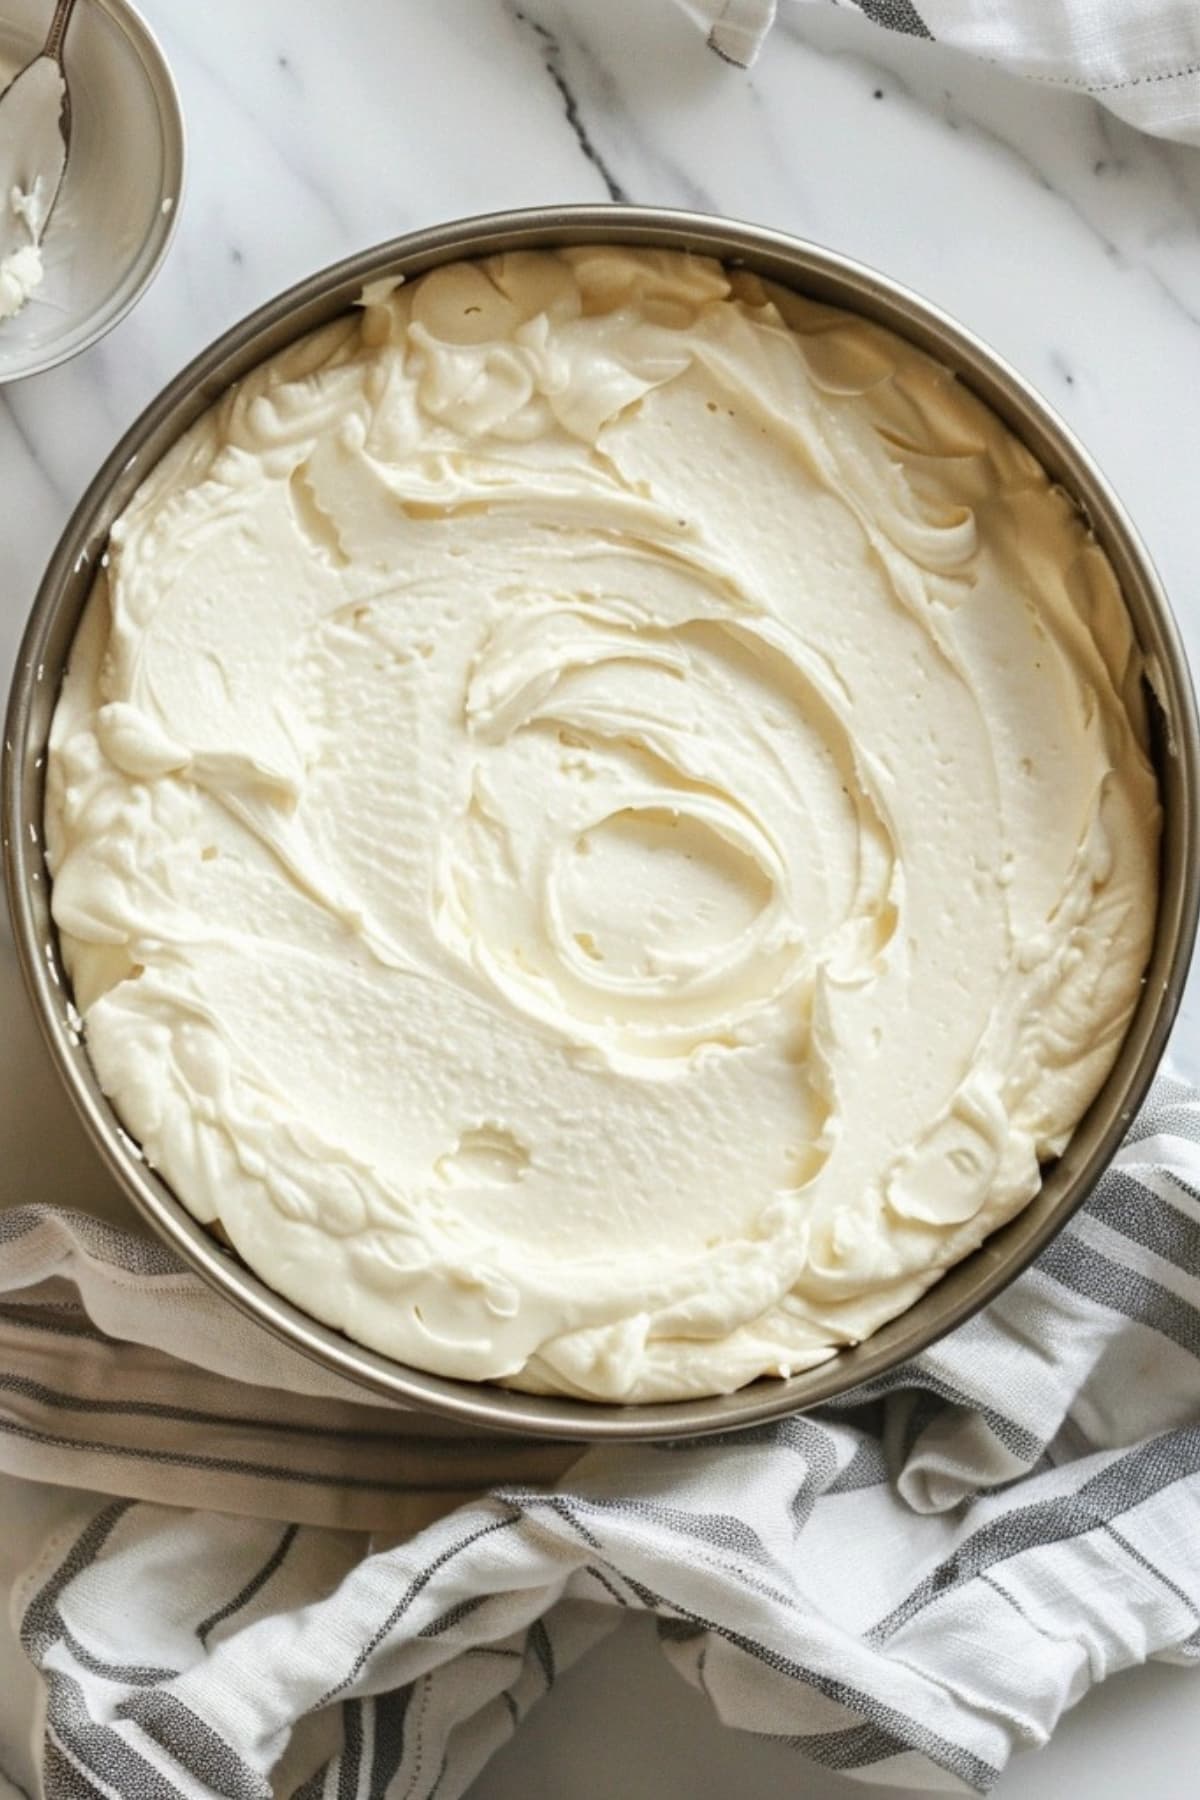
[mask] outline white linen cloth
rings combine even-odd
[[[594,1450],[474,1436],[368,1400],[242,1320],[152,1241],[81,1215],[27,1207],[0,1218],[0,1469],[112,1493],[109,1504],[79,1508],[46,1545],[13,1598],[21,1641],[43,1684],[42,1792],[51,1799],[181,1800],[460,1795],[541,1694],[629,1608],[654,1613],[664,1654],[732,1726],[787,1738],[801,1754],[876,1781],[985,1791],[1017,1747],[1042,1743],[1063,1711],[1105,1675],[1153,1656],[1200,1661],[1200,1096],[1163,1078],[1095,1195],[1034,1266],[983,1314],[894,1375],[824,1411],[715,1441]]]
[[[858,11],[878,26],[966,51],[1042,85],[1090,94],[1123,120],[1153,135],[1200,144],[1200,9],[1195,0],[832,0],[845,11]],[[815,4],[828,8],[828,0],[708,0],[676,0],[707,32],[709,45],[726,60],[745,67],[754,60],[779,12]]]

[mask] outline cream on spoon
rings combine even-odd
[[[62,62],[64,40],[76,0],[58,0],[43,50],[16,75],[0,97],[0,322],[19,313],[43,279],[42,241],[61,186],[69,149],[70,123],[69,93]]]

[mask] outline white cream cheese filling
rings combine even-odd
[[[711,1393],[814,1364],[874,1331],[1029,1200],[1110,1068],[1139,990],[1155,919],[1159,800],[1145,748],[1140,659],[1112,569],[1074,507],[1001,423],[935,362],[877,326],[677,254],[594,247],[449,266],[390,292],[262,365],[183,437],[120,519],[76,643],[52,733],[46,821],[55,914],[99,1080],[154,1167],[278,1292],[367,1345],[427,1370],[606,1399],[644,1401]]]
[[[22,309],[43,279],[44,269],[40,246],[31,242],[17,248],[0,260],[0,322],[13,316]]]

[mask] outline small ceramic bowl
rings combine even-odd
[[[63,185],[43,242],[45,279],[18,315],[0,323],[0,382],[16,380],[54,367],[97,341],[130,310],[156,275],[172,239],[183,190],[185,157],[183,118],[174,82],[158,42],[127,0],[91,0],[76,10],[67,35],[65,60],[71,96],[72,135]],[[0,0],[0,90],[41,49],[52,10],[46,0]]]

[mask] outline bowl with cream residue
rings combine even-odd
[[[64,55],[71,97],[71,144],[62,186],[42,242],[43,276],[18,312],[0,321],[0,382],[17,380],[57,366],[95,343],[124,317],[153,281],[171,245],[182,201],[185,175],[185,134],[180,102],[168,64],[154,36],[128,0],[96,0],[77,9],[68,30]],[[7,0],[0,23],[0,89],[40,50],[51,10],[38,0]]]
[[[381,1394],[487,1427],[561,1438],[661,1438],[731,1430],[817,1404],[888,1371],[969,1317],[1018,1274],[1084,1200],[1118,1145],[1153,1077],[1178,1004],[1196,927],[1197,734],[1194,701],[1180,642],[1156,574],[1119,503],[1086,453],[1040,398],[992,352],[927,303],[878,274],[830,252],[764,229],[699,216],[632,207],[547,209],[457,222],[381,246],[325,271],[275,300],[221,338],[171,384],[123,439],[82,500],[47,569],[22,647],[9,708],[3,795],[9,901],[25,977],[57,1068],[99,1151],[133,1202],[179,1255],[236,1305],[304,1353]],[[1141,990],[1110,1069],[1067,1140],[1043,1158],[1042,1184],[1033,1198],[911,1303],[858,1342],[797,1373],[752,1379],[730,1392],[702,1393],[703,1373],[689,1398],[647,1398],[634,1403],[518,1389],[475,1377],[466,1361],[455,1375],[437,1374],[359,1343],[277,1292],[188,1210],[148,1161],[106,1097],[91,1063],[50,909],[49,876],[42,849],[47,747],[69,657],[111,530],[143,481],[179,440],[232,386],[301,337],[329,325],[332,346],[366,296],[379,302],[427,271],[503,252],[568,250],[580,269],[595,245],[689,253],[717,261],[752,293],[756,277],[790,292],[819,339],[824,308],[834,307],[886,328],[951,372],[1008,427],[1018,506],[1024,456],[1031,477],[1060,484],[1045,504],[1076,521],[1081,513],[1115,576],[1128,618],[1109,639],[1102,606],[1077,641],[1078,653],[1133,669],[1129,703],[1149,717],[1149,739],[1162,813],[1156,912]],[[587,845],[590,887],[569,871],[555,890],[554,907],[575,994],[588,988],[600,933],[605,954],[616,957],[604,980],[621,984],[623,899],[680,814],[644,800],[616,811],[622,831]],[[717,821],[705,842],[718,877],[734,868],[737,880],[716,883],[704,903],[706,918],[754,954],[738,961],[724,991],[753,999],[754,983],[773,982],[782,939],[746,925],[737,909],[770,874],[772,848],[727,795],[706,793],[688,810],[693,822]],[[894,1177],[890,1202],[911,1233],[967,1214],[956,1182],[966,1169],[976,1181],[980,1146],[988,1132],[988,1093],[966,1089],[937,1146],[940,1189],[920,1167],[910,1182]],[[620,1015],[626,1038],[613,1036],[611,1008],[598,1013],[580,1065],[696,1048],[687,1035],[696,1016],[708,1020],[716,1054],[737,1045],[738,1020],[719,1033],[705,1009],[705,970],[700,968],[683,1009],[651,1017],[651,1044],[644,1016],[628,1008]],[[566,628],[561,618],[540,622],[532,637],[517,620],[502,659],[474,663],[475,711],[489,744],[505,743],[514,715],[513,669],[532,669]],[[523,1176],[521,1150],[507,1131],[484,1119],[436,1165],[449,1190],[500,1192]],[[490,930],[499,910],[479,872],[489,867],[489,825],[462,866],[453,863],[467,839],[451,840],[448,931]],[[173,746],[138,735],[131,717],[108,706],[109,758],[134,773],[172,764]],[[851,988],[879,945],[862,937],[863,918],[876,934],[890,909],[885,883],[869,908],[838,929],[839,976]],[[292,497],[301,526],[326,566],[346,558],[329,525],[326,490],[306,476],[303,492]],[[578,666],[594,670],[617,653],[603,644],[623,627],[620,598],[610,598],[608,616],[573,622],[590,635]],[[548,985],[526,981],[519,959],[491,959],[487,973],[529,1011],[542,1008]],[[403,645],[365,620],[374,668],[433,655],[438,645]],[[733,674],[758,681],[733,631],[722,639],[721,663],[711,693],[728,694]],[[669,722],[668,654],[655,649],[643,713]],[[820,782],[834,769],[831,807],[838,807],[836,731],[832,723],[805,780]],[[869,889],[875,814],[859,810],[855,855]],[[519,808],[520,781],[497,760],[488,775],[491,795]],[[561,715],[554,754],[567,770],[580,718]],[[704,683],[711,645],[703,628],[687,640],[696,659],[688,680]],[[470,391],[451,375],[438,402],[449,413],[470,403]],[[444,496],[432,490],[441,477],[427,468],[421,478],[433,482],[413,516],[434,517]],[[574,683],[595,716],[604,699],[589,674]],[[225,414],[234,433],[253,428],[254,388],[250,384],[245,415]],[[700,571],[716,606],[730,586],[725,573]],[[863,385],[872,381],[870,334],[856,350]],[[512,1307],[499,1283],[493,1300],[500,1336]],[[229,761],[208,759],[208,783],[229,779]],[[271,854],[297,870],[296,847],[279,840]],[[890,435],[901,456],[913,453],[898,421]],[[302,1158],[321,1153],[316,1140],[290,1140]],[[205,1082],[200,1031],[193,1046],[197,1082]],[[730,1278],[747,1282],[756,1272],[745,1256]],[[257,416],[286,435],[290,421],[269,412]],[[952,539],[958,527],[954,517],[938,517],[938,529]],[[671,1140],[659,1137],[663,1171],[669,1170]],[[669,969],[675,946],[667,944],[656,967]],[[832,392],[847,373],[825,367]],[[806,705],[825,718],[826,702],[810,695]],[[673,301],[666,296],[656,317],[670,321]],[[644,927],[640,913],[625,937],[633,941]],[[476,1274],[464,1267],[464,1288],[481,1285]],[[311,869],[299,871],[310,890],[320,879]],[[511,768],[532,767],[523,748]],[[327,894],[323,903],[336,915],[340,901]],[[528,693],[542,694],[536,673]],[[197,854],[218,856],[215,842]]]

